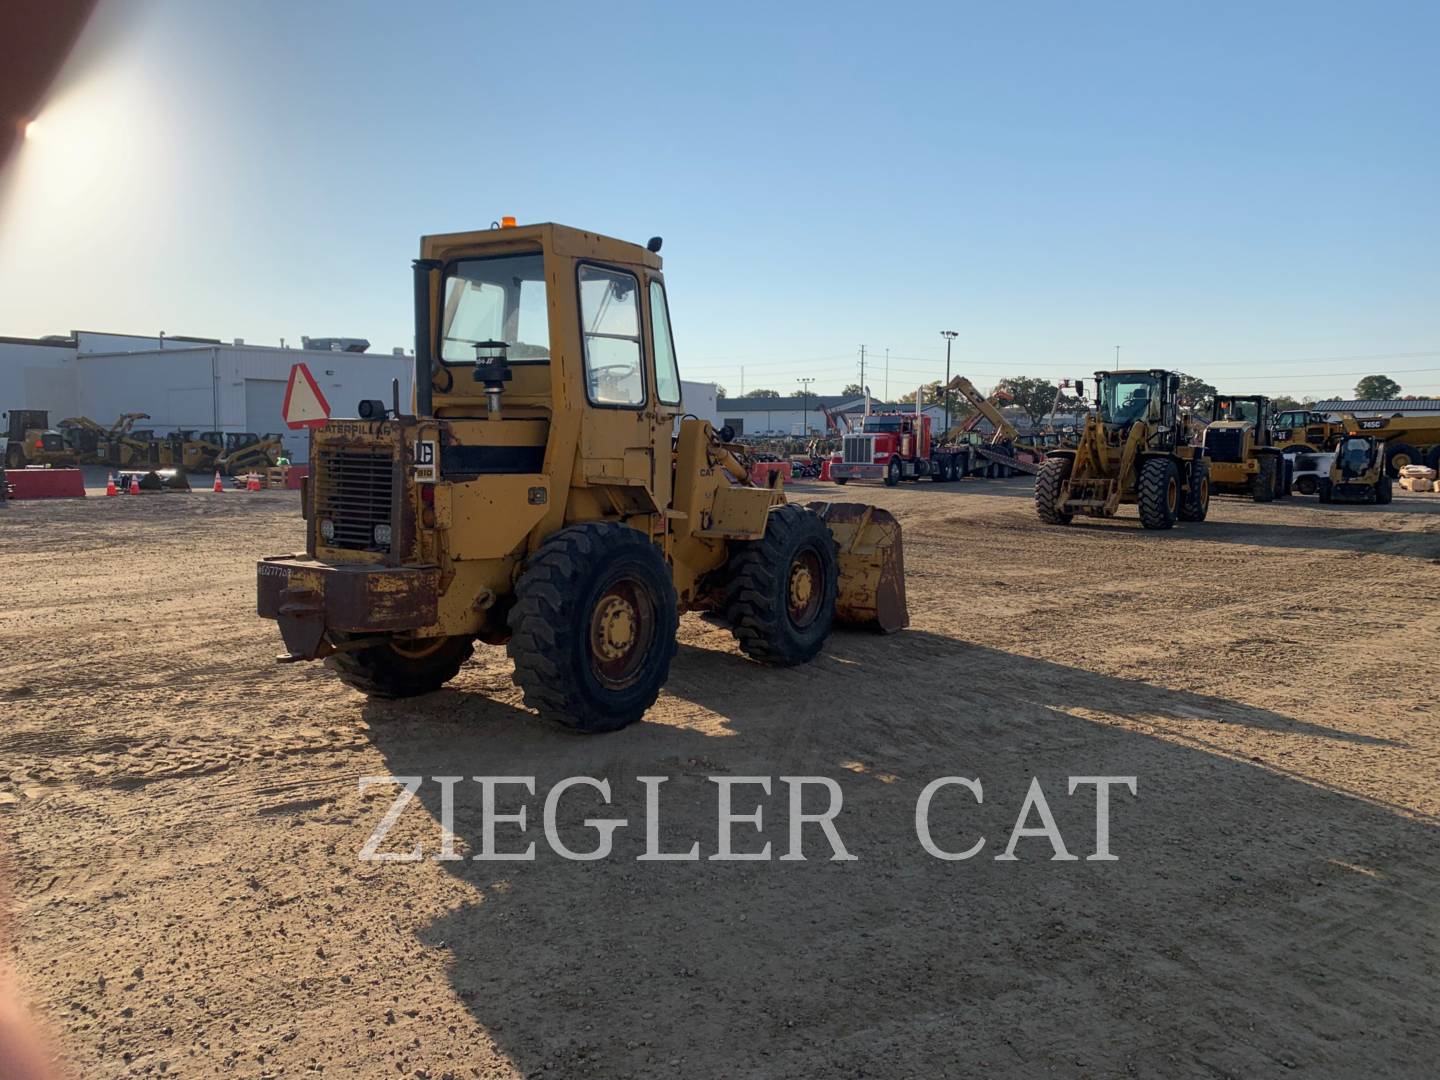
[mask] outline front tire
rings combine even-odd
[[[1375,490],[1375,501],[1379,504],[1388,504],[1392,502],[1393,496],[1393,485],[1391,479],[1387,476],[1382,475],[1377,482]]]
[[[1318,494],[1318,502],[1330,504],[1333,500],[1333,489],[1331,481],[1323,479],[1318,482],[1317,492]]]
[[[892,487],[897,486],[901,478],[901,469],[897,459],[892,458],[887,465],[884,481],[885,485]]]
[[[839,478],[833,478],[836,484],[842,486],[846,485],[849,481],[849,477],[841,477]]]
[[[427,639],[390,639],[362,649],[333,653],[324,663],[347,685],[373,698],[396,699],[413,697],[435,691],[454,678],[463,664],[473,653],[473,641],[468,635]]]
[[[506,649],[515,664],[515,679],[527,705],[542,716],[586,733],[615,731],[640,719],[658,697],[677,647],[678,605],[670,570],[658,548],[644,534],[619,524],[591,523],[564,528],[551,536],[530,558],[516,585],[515,603],[507,618],[512,635]]]
[[[743,652],[762,663],[778,666],[792,666],[809,661],[820,651],[833,626],[838,587],[838,559],[836,542],[820,516],[793,503],[770,511],[763,539],[736,544],[726,570],[725,615]]]
[[[1074,516],[1062,510],[1060,499],[1062,489],[1070,475],[1074,463],[1068,458],[1055,458],[1045,462],[1036,476],[1034,496],[1037,515],[1041,521],[1048,524],[1069,525]]]
[[[1168,458],[1150,458],[1143,462],[1138,485],[1137,499],[1142,525],[1147,529],[1160,530],[1173,528],[1178,518],[1180,499],[1180,486],[1178,472],[1173,462]]]

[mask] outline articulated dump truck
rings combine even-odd
[[[404,697],[433,691],[455,676],[476,642],[506,646],[527,705],[563,724],[585,731],[616,730],[642,717],[667,679],[681,611],[706,610],[729,624],[743,651],[763,664],[794,665],[813,659],[838,621],[892,632],[908,625],[900,526],[886,511],[856,503],[789,504],[782,489],[753,486],[739,451],[703,420],[682,415],[681,388],[656,237],[644,247],[559,225],[513,226],[423,238],[415,265],[416,381],[411,413],[379,401],[361,402],[355,419],[333,419],[311,434],[311,474],[302,492],[308,550],[258,563],[258,614],[278,621],[288,661],[323,659],[344,682],[374,697]]]

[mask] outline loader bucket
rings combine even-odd
[[[867,504],[828,502],[812,502],[807,507],[823,519],[838,544],[839,586],[836,617],[841,624],[868,626],[887,634],[909,626],[900,524],[888,511]]]

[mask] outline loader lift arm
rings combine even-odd
[[[946,387],[946,391],[958,391],[977,412],[992,424],[994,432],[990,440],[992,444],[1003,441],[1016,442],[1020,440],[1020,434],[965,376],[955,376]]]

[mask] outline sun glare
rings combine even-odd
[[[23,125],[23,135],[25,139],[34,139],[40,132],[40,125],[38,120],[31,119]]]

